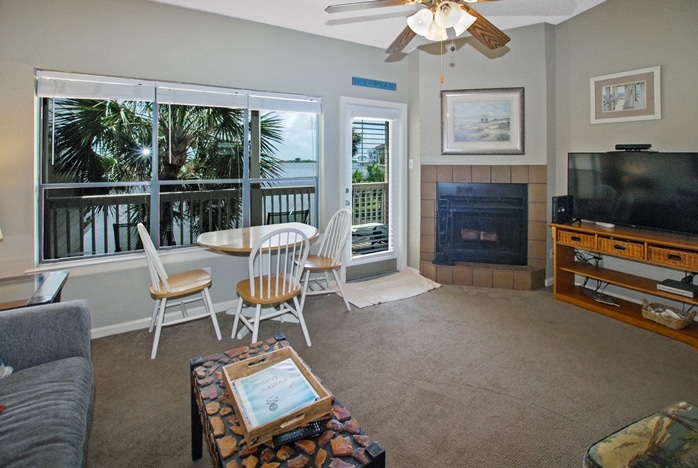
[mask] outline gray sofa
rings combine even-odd
[[[0,414],[0,467],[50,466],[55,467],[79,467],[85,465],[88,435],[93,406],[94,382],[90,344],[90,318],[86,300],[77,300],[60,303],[36,306],[0,312],[0,358],[15,369],[13,373],[0,379],[0,404],[6,407]]]

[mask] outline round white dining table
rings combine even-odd
[[[248,255],[252,250],[265,235],[276,230],[284,228],[294,228],[303,232],[312,244],[319,236],[319,230],[315,227],[307,224],[295,222],[268,225],[256,226],[226,230],[214,231],[203,233],[196,239],[199,246],[209,249],[234,254],[243,254]]]

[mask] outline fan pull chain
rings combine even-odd
[[[442,84],[444,83],[443,66],[443,41],[440,41],[440,45],[441,49],[440,54],[440,83]]]

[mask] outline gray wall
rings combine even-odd
[[[698,3],[694,0],[608,0],[591,10],[556,27],[556,115],[557,127],[554,157],[549,159],[549,174],[554,173],[554,183],[549,186],[550,195],[566,194],[567,153],[574,151],[610,151],[619,143],[650,143],[655,151],[698,151],[698,133],[696,125],[698,118],[698,94],[696,87],[698,72]],[[662,118],[658,120],[596,124],[590,124],[590,100],[589,81],[591,77],[644,68],[661,66],[661,86]],[[649,267],[608,257],[603,261],[606,266],[657,279],[671,278],[680,279],[682,272]],[[637,300],[642,297],[632,292],[610,287],[606,290]]]
[[[319,95],[324,97],[324,109],[321,188],[323,200],[322,224],[340,205],[338,125],[339,97],[344,96],[409,103],[409,155],[415,166],[409,173],[409,265],[418,266],[420,164],[549,164],[549,196],[566,193],[566,159],[568,151],[609,150],[618,142],[649,142],[658,150],[698,151],[698,136],[693,119],[698,98],[694,85],[698,69],[697,38],[698,4],[695,0],[610,0],[558,26],[538,25],[506,31],[513,38],[506,49],[492,53],[470,38],[456,41],[456,52],[447,51],[443,58],[444,84],[439,83],[441,63],[437,44],[418,50],[402,60],[387,60],[382,50],[158,4],[143,0],[0,0],[0,182],[0,226],[6,239],[0,243],[0,277],[20,273],[34,266],[35,200],[35,105],[33,77],[35,68]],[[521,156],[444,156],[440,154],[440,90],[506,87],[526,87],[526,154]],[[105,327],[150,316],[152,304],[146,292],[147,276],[143,259],[73,268],[63,298],[87,297],[93,311],[93,327]],[[589,77],[657,65],[662,67],[662,120],[593,125],[589,121]],[[211,264],[216,280],[212,291],[215,303],[233,299],[235,281],[245,275],[240,259],[199,252],[166,256],[166,263],[174,270]],[[352,75],[397,82],[397,93],[350,86]]]
[[[566,193],[567,153],[573,151],[611,151],[617,143],[651,143],[657,151],[698,151],[698,133],[695,125],[698,100],[695,84],[698,71],[698,4],[695,0],[607,0],[601,4],[557,26],[537,25],[505,31],[512,39],[503,51],[488,51],[471,38],[456,41],[457,53],[447,49],[443,59],[444,84],[439,82],[442,67],[437,44],[410,56],[410,130],[410,158],[423,164],[548,164],[548,198]],[[525,86],[525,154],[521,156],[458,156],[441,154],[440,90],[510,87]],[[590,124],[589,81],[591,77],[649,67],[661,65],[662,97],[662,120]],[[412,171],[410,181],[410,206],[409,233],[411,239],[419,239],[419,173]],[[416,264],[419,257],[418,245],[412,242],[407,263]],[[548,277],[552,277],[552,260],[548,259]],[[666,271],[651,272],[659,278],[665,277]],[[622,268],[636,269],[637,265],[623,265]]]
[[[407,60],[387,64],[385,52],[378,49],[164,5],[144,0],[74,0],[48,1],[0,0],[0,153],[0,225],[5,239],[0,243],[0,276],[19,274],[34,266],[36,193],[35,186],[35,124],[34,69],[39,69],[140,78],[323,96],[324,102],[321,195],[321,224],[325,224],[343,200],[340,179],[338,130],[340,96],[407,103]],[[71,266],[71,275],[64,291],[64,299],[84,297],[89,300],[93,316],[92,327],[101,327],[149,317],[153,304],[147,292],[148,279],[144,259],[135,260],[88,266]],[[211,264],[215,280],[212,292],[214,303],[233,300],[235,282],[246,275],[244,259],[198,252],[197,255],[167,255],[168,268],[174,271]],[[351,86],[352,75],[398,83],[396,92]]]
[[[587,12],[556,27],[556,83],[557,109],[556,158],[559,162],[566,161],[566,153],[573,151],[611,151],[617,143],[651,143],[656,151],[698,151],[698,134],[696,127],[698,96],[696,81],[698,73],[698,3],[694,0],[609,0]],[[593,77],[643,68],[661,66],[662,119],[658,120],[596,124],[590,124],[590,111],[589,80]],[[566,164],[558,164],[556,169],[557,195],[566,193]]]
[[[410,56],[410,73],[419,78],[410,82],[410,157],[418,168],[418,164],[455,165],[545,165],[553,153],[553,134],[555,118],[551,104],[554,100],[554,80],[553,67],[549,64],[554,63],[554,30],[552,26],[540,24],[507,31],[511,39],[505,48],[492,51],[487,49],[472,37],[462,38],[455,42],[456,52],[450,52],[450,42],[444,45],[443,65],[439,52],[439,44],[433,44]],[[492,88],[508,88],[525,87],[524,105],[525,113],[525,155],[441,155],[441,91]],[[411,170],[409,188],[410,206],[409,229],[410,239],[419,239],[420,225],[420,172]],[[419,265],[419,242],[410,243],[408,264]],[[439,81],[443,72],[444,82]]]

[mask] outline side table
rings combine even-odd
[[[60,302],[62,289],[69,275],[69,271],[54,271],[52,272],[29,274],[4,278],[0,278],[0,311],[10,309],[56,302]]]
[[[260,466],[317,467],[343,468],[347,467],[385,467],[385,451],[381,445],[366,434],[348,410],[335,397],[327,430],[315,436],[275,448],[270,443],[251,448],[247,446],[240,426],[223,382],[222,366],[290,345],[283,334],[272,338],[218,354],[191,359],[191,400],[192,460],[201,459],[204,435],[215,466],[227,468],[248,468]]]

